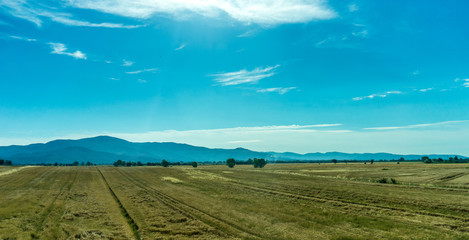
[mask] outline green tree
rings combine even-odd
[[[198,167],[198,163],[195,161],[191,163],[192,167],[197,168]]]
[[[331,160],[335,165],[337,163],[337,159],[333,159]]]
[[[432,161],[428,156],[424,156],[420,159],[425,163],[432,163]]]
[[[168,167],[169,166],[169,162],[167,160],[163,159],[161,162],[161,165],[164,167]]]
[[[262,168],[268,163],[266,163],[265,159],[260,158],[262,159],[260,159],[254,158],[253,162],[254,168]]]
[[[370,162],[370,164],[373,164],[374,163],[374,159],[371,159]]]
[[[0,165],[4,165],[5,164],[5,160],[4,159],[0,159]]]
[[[235,159],[231,158],[230,158],[226,160],[226,164],[229,168],[233,168],[236,164],[236,163]]]

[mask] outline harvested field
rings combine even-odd
[[[209,239],[469,239],[469,170],[467,164],[457,164],[385,163],[380,162],[372,164],[271,164],[262,169],[255,169],[251,166],[237,166],[229,170],[226,166],[172,167],[47,167],[25,168],[0,177],[0,238],[7,239]],[[395,179],[397,184],[376,182],[381,178]]]

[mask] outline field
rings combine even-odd
[[[0,167],[0,239],[255,239],[469,239],[469,164],[452,164],[392,163],[375,162],[374,164],[271,164],[262,169],[255,169],[251,166],[237,166],[233,167],[204,165],[194,168],[188,166],[168,167],[112,167],[108,166],[78,167]],[[387,178],[389,183],[377,183],[381,178]],[[395,185],[390,182],[391,178],[397,180]]]

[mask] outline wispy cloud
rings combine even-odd
[[[420,89],[417,91],[424,92],[425,92],[433,90],[435,88],[423,88],[425,89]]]
[[[178,51],[181,50],[186,47],[186,44],[183,44],[178,47],[174,49],[176,50],[174,51]]]
[[[23,37],[17,36],[9,35],[11,38],[25,41],[32,42],[36,42],[37,40],[38,39],[30,38]]]
[[[165,14],[177,18],[188,18],[194,15],[199,15],[212,18],[219,18],[223,16],[230,16],[231,18],[243,23],[251,23],[271,25],[289,23],[308,22],[314,20],[324,20],[334,18],[338,15],[325,1],[319,1],[297,0],[293,1],[287,0],[264,0],[260,1],[240,0],[222,0],[204,1],[182,0],[175,1],[159,0],[122,0],[118,1],[110,0],[103,0],[99,1],[89,0],[75,0],[68,3],[75,7],[95,10],[127,17],[142,19],[147,19],[157,15]]]
[[[51,46],[52,50],[52,54],[66,55],[71,56],[77,59],[85,59],[86,61],[86,55],[82,52],[78,50],[74,52],[67,52],[67,49],[65,45],[61,43],[54,43],[52,42],[48,44]]]
[[[457,78],[456,77],[455,82],[463,82],[462,85],[464,87],[465,87],[469,88],[469,78],[463,79],[461,78]]]
[[[262,93],[271,92],[275,92],[281,95],[282,95],[288,92],[297,88],[298,87],[285,87],[287,88],[279,87],[275,87],[277,88],[272,88],[258,89],[257,92]]]
[[[355,12],[359,10],[359,8],[357,4],[349,4],[348,7],[349,12]]]
[[[144,79],[138,79],[137,81],[140,83],[147,83],[148,81]]]
[[[390,96],[388,95],[397,94],[402,94],[402,92],[400,91],[388,91],[384,93],[377,93],[365,96],[355,97],[351,100],[358,101],[368,99],[380,98],[384,98]]]
[[[411,73],[414,75],[419,75],[420,73],[420,71],[419,70],[415,70],[415,71]]]
[[[126,72],[126,74],[137,74],[145,72],[153,72],[158,70],[158,68],[149,68],[151,69],[147,69],[132,71]],[[123,65],[126,66],[128,65]]]
[[[49,19],[55,22],[70,26],[94,27],[115,28],[134,28],[141,27],[141,25],[126,25],[118,23],[94,23],[86,21],[74,19],[72,15],[68,13],[58,11],[56,7],[48,7],[42,4],[37,4],[33,1],[21,0],[2,0],[2,8],[8,13],[13,16],[27,20],[34,23],[39,27],[41,27],[43,23],[43,19]]]
[[[275,71],[273,71],[281,65],[274,65],[276,66],[271,66],[264,68],[258,67],[253,70],[249,71],[245,69],[239,71],[217,74],[209,75],[215,77],[213,80],[223,86],[236,85],[248,83],[256,83],[260,80],[275,75]]]
[[[363,128],[366,130],[387,130],[406,129],[420,128],[427,127],[440,126],[447,125],[451,125],[463,123],[468,123],[469,121],[469,120],[458,120],[454,121],[446,121],[433,123],[419,124],[410,125],[400,126],[379,127],[377,127]]]
[[[246,37],[250,37],[255,35],[260,31],[257,29],[252,29],[250,30],[249,30],[241,34],[240,34],[236,36],[242,38]]]
[[[121,80],[120,79],[112,77],[110,77],[109,80],[117,81]]]
[[[122,66],[131,66],[135,63],[134,62],[123,59],[122,61],[122,63],[123,61]]]

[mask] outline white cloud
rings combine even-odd
[[[450,125],[464,123],[468,123],[469,121],[469,120],[458,120],[454,121],[447,121],[434,123],[420,124],[409,125],[401,126],[380,127],[363,128],[366,130],[389,130],[404,129],[408,129],[419,128],[437,126]]]
[[[258,89],[257,92],[262,93],[271,92],[275,92],[281,95],[282,95],[294,89],[296,89],[296,87],[288,87],[286,88],[279,87],[275,88],[272,88]]]
[[[51,53],[55,54],[66,55],[71,56],[77,59],[85,59],[86,61],[86,55],[82,52],[78,50],[74,52],[67,52],[67,49],[65,45],[61,43],[54,43],[53,42],[49,43],[50,47],[51,45],[52,51]]]
[[[465,87],[469,88],[469,78],[464,79],[458,78],[457,78],[453,81],[458,82],[463,82],[462,86]]]
[[[147,19],[157,15],[168,15],[177,18],[187,18],[193,15],[198,15],[213,18],[218,18],[225,15],[243,23],[251,23],[271,25],[289,23],[297,23],[308,22],[314,20],[324,20],[336,17],[337,13],[322,0],[260,0],[256,1],[246,0],[213,0],[209,1],[201,0],[175,0],[171,1],[163,0],[103,0],[99,1],[91,0],[69,0],[68,2],[71,6],[75,7],[95,10],[127,17],[142,19]]]
[[[109,80],[117,81],[121,80],[120,79],[112,77],[110,77]]]
[[[424,92],[425,92],[433,90],[435,88],[426,88],[424,89],[420,89],[417,91]]]
[[[110,64],[112,63],[112,61],[106,60],[105,59],[105,63]]]
[[[135,63],[134,62],[123,59],[122,62],[123,60],[122,66],[131,66]]]
[[[281,65],[276,65],[263,68],[258,67],[251,71],[248,71],[245,69],[239,71],[210,75],[216,78],[213,80],[223,86],[234,85],[249,83],[256,83],[260,80],[272,76],[276,73],[273,71]]]
[[[144,72],[153,72],[158,70],[158,68],[152,68],[150,69],[146,69],[134,71],[126,72],[126,74],[138,74]],[[126,66],[128,65],[123,65]]]
[[[242,38],[246,37],[250,37],[255,35],[260,31],[257,29],[251,29],[253,30],[249,30],[241,34],[240,34],[236,36]]]
[[[355,12],[359,10],[359,8],[357,4],[352,4],[348,5],[348,8],[349,12]]]
[[[22,37],[10,35],[10,37],[15,39],[22,40],[30,42],[36,42],[37,40],[38,39],[30,38]]]
[[[10,15],[30,21],[37,25],[38,27],[42,26],[44,18],[49,19],[55,22],[70,26],[98,27],[113,28],[133,28],[142,27],[139,25],[126,25],[118,23],[91,23],[91,22],[73,19],[71,14],[67,13],[61,12],[56,11],[57,7],[48,7],[41,4],[37,4],[33,1],[21,0],[2,0],[2,6]]]
[[[177,51],[184,49],[182,48],[185,48],[186,44],[183,44],[181,45],[174,50]]]
[[[141,83],[146,83],[149,81],[142,79],[138,79],[138,82]]]
[[[421,71],[417,70],[411,73],[414,75],[418,75],[421,73],[419,72]]]
[[[365,29],[360,31],[354,32],[352,32],[352,35],[356,37],[366,38],[367,37],[369,33],[367,29]]]
[[[400,91],[388,91],[384,93],[377,93],[365,96],[355,97],[351,100],[358,101],[366,99],[383,98],[384,98],[390,95],[395,94],[402,94],[402,92]]]

